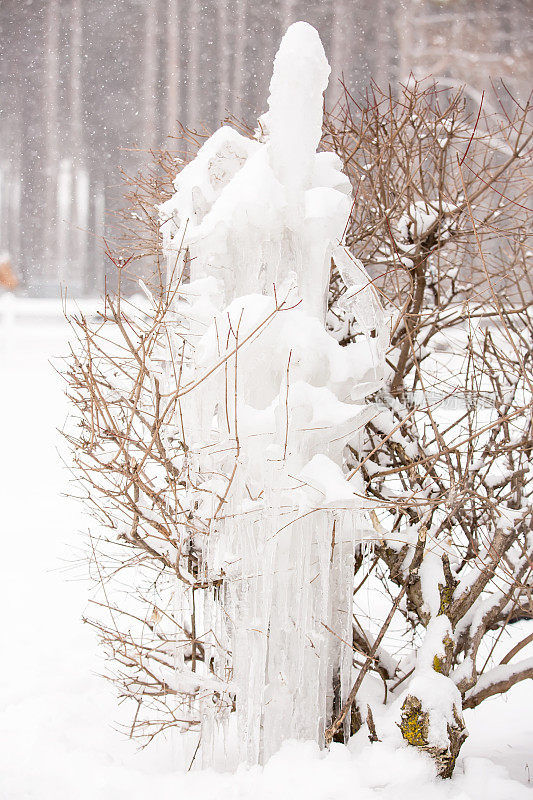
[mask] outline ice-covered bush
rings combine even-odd
[[[466,733],[462,711],[532,675],[533,660],[523,657],[533,636],[523,626],[531,614],[531,299],[526,228],[530,136],[525,108],[494,116],[470,115],[461,98],[413,84],[394,97],[373,91],[361,105],[347,95],[344,110],[322,123],[322,100],[329,69],[315,31],[302,23],[290,28],[276,57],[269,104],[255,135],[226,125],[205,140],[177,175],[175,154],[159,153],[152,173],[131,180],[128,250],[115,260],[122,280],[135,263],[153,263],[155,278],[133,299],[108,296],[99,321],[72,320],[79,337],[67,376],[80,427],[69,434],[78,473],[99,524],[91,536],[92,565],[98,588],[90,615],[108,648],[111,674],[134,707],[130,734],[149,738],[169,728],[190,731],[193,752],[200,741],[203,763],[262,762],[287,738],[312,738],[322,746],[354,734],[420,748],[434,757],[440,775],[450,775]]]

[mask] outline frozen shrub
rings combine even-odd
[[[256,134],[225,126],[207,139],[177,176],[175,155],[158,152],[152,173],[130,180],[133,215],[127,216],[128,248],[115,259],[122,285],[136,263],[152,262],[155,276],[135,299],[107,296],[100,321],[72,320],[78,336],[67,377],[79,427],[69,435],[79,477],[99,524],[91,539],[92,564],[99,589],[91,618],[107,646],[112,675],[134,708],[130,734],[150,738],[168,728],[198,732],[204,763],[216,764],[221,735],[225,733],[226,760],[238,728],[237,758],[261,763],[288,737],[313,738],[322,745],[366,730],[372,741],[388,737],[428,751],[442,776],[450,776],[466,733],[463,711],[533,675],[533,659],[521,657],[532,635],[504,637],[531,616],[532,499],[530,478],[532,322],[527,240],[530,140],[526,109],[517,106],[496,117],[469,113],[459,93],[453,97],[434,86],[408,85],[396,97],[373,90],[362,104],[347,96],[343,110],[322,123],[322,97],[329,69],[315,31],[301,24],[290,28],[276,58],[269,105]]]

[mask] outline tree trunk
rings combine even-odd
[[[142,147],[148,149],[157,148],[157,66],[157,0],[145,0],[144,55],[144,73],[143,77],[144,101],[144,123]]]
[[[228,107],[230,80],[230,50],[228,38],[229,29],[228,18],[228,5],[227,0],[218,0],[217,7],[217,31],[219,70],[217,108],[217,122],[221,122],[227,115],[229,110]]]
[[[40,270],[43,284],[51,287],[57,280],[56,254],[57,244],[57,228],[56,203],[59,155],[58,114],[59,94],[58,88],[59,80],[59,0],[49,0],[46,11],[45,78],[45,102],[44,106],[45,122],[45,172],[44,245]]]
[[[347,43],[346,39],[347,27],[347,11],[343,0],[333,0],[332,30],[331,43],[331,74],[327,94],[329,108],[334,108],[336,104],[342,96],[343,91],[341,83],[343,74],[343,70],[347,65]]]
[[[167,5],[166,34],[166,128],[163,134],[167,136],[174,133],[177,121],[181,111],[179,102],[180,80],[179,20],[178,5],[178,0],[168,0]]]
[[[190,5],[189,30],[189,60],[187,74],[187,123],[190,128],[196,129],[200,124],[200,120],[199,97],[201,92],[200,77],[200,49],[201,45],[200,34],[200,16],[199,0],[191,0]]]
[[[463,718],[461,694],[449,674],[453,659],[454,647],[451,624],[446,615],[441,610],[427,625],[425,639],[417,654],[417,667],[401,709],[401,718],[399,726],[403,737],[409,744],[429,754],[435,762],[438,775],[443,778],[451,777],[461,747],[468,735]],[[442,602],[444,586],[440,587]]]
[[[410,744],[429,754],[435,762],[438,775],[443,778],[451,777],[455,766],[456,760],[462,745],[467,737],[467,733],[460,709],[454,709],[454,721],[447,725],[448,744],[440,746],[431,744],[429,730],[431,722],[431,711],[425,710],[419,697],[409,694],[402,705],[400,728],[404,739]]]
[[[246,19],[247,5],[246,0],[237,0],[235,7],[236,18],[235,23],[235,51],[233,77],[233,99],[232,106],[234,114],[239,120],[243,115],[244,68],[244,60],[246,41]]]
[[[71,45],[70,86],[71,116],[71,158],[73,167],[72,174],[72,211],[69,235],[71,248],[68,254],[69,270],[69,283],[76,292],[82,292],[87,277],[86,260],[89,193],[88,176],[85,163],[83,124],[81,74],[82,76],[82,0],[72,0],[70,33]]]

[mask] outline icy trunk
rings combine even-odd
[[[199,520],[198,531],[184,546],[202,551],[203,599],[195,601],[196,629],[201,628],[205,655],[200,686],[217,682],[216,693],[204,693],[202,740],[203,763],[211,763],[221,721],[237,713],[241,761],[263,763],[288,738],[324,740],[324,729],[347,695],[351,683],[352,593],[355,545],[366,533],[365,500],[356,481],[347,481],[342,469],[344,443],[361,429],[371,412],[358,402],[380,385],[383,369],[384,325],[378,302],[362,268],[341,245],[351,202],[351,187],[335,154],[316,152],[321,138],[323,96],[330,71],[317,32],[304,22],[289,27],[275,60],[268,111],[260,120],[261,139],[251,141],[228,127],[219,129],[175,179],[175,195],[159,208],[169,277],[179,273],[185,247],[190,255],[191,283],[182,286],[176,310],[183,326],[175,331],[175,349],[188,348],[181,379],[180,429],[188,449],[189,505]],[[352,309],[366,335],[357,343],[342,348],[325,330],[326,301],[332,260],[336,260],[349,285]],[[192,610],[192,591],[178,587],[177,606],[185,621]],[[177,682],[185,665],[183,654],[177,653]]]

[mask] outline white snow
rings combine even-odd
[[[16,316],[8,338],[3,337],[0,358],[0,478],[2,550],[0,565],[0,621],[2,633],[2,656],[0,663],[0,799],[5,800],[144,800],[148,795],[164,800],[197,795],[208,800],[264,800],[272,798],[304,800],[329,800],[347,795],[363,800],[480,800],[525,800],[531,796],[533,721],[529,709],[533,700],[533,682],[529,681],[465,714],[470,735],[461,752],[453,779],[437,782],[431,762],[400,743],[368,743],[363,735],[347,747],[333,745],[330,752],[319,752],[315,744],[289,742],[262,768],[242,769],[234,774],[194,770],[189,773],[164,740],[143,751],[114,728],[121,712],[112,689],[98,674],[106,667],[98,655],[95,637],[81,622],[88,592],[85,565],[78,563],[87,526],[78,507],[60,494],[68,488],[69,474],[60,463],[56,448],[61,443],[55,427],[61,427],[67,412],[62,383],[49,364],[49,358],[66,353],[67,329],[56,303],[56,318],[48,301],[23,302],[23,318]]]
[[[436,199],[433,201],[417,201],[411,204],[407,212],[402,215],[397,225],[397,227],[400,239],[406,241],[412,241],[423,237],[435,223],[441,214],[450,215],[457,210],[457,206],[452,203]]]
[[[503,683],[519,673],[533,670],[533,656],[510,664],[501,664],[490,669],[479,677],[474,689],[470,690],[467,694],[467,698],[473,694],[482,692],[488,688],[501,682]]]

